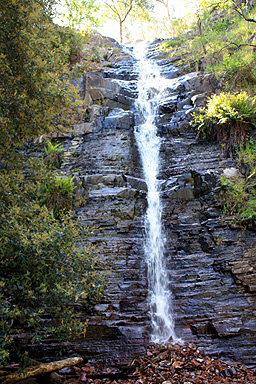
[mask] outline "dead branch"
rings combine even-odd
[[[31,367],[26,369],[22,372],[18,372],[0,378],[0,384],[13,384],[22,380],[39,375],[52,372],[57,371],[65,367],[73,366],[75,365],[83,362],[83,358],[75,357],[74,358],[70,358],[63,360],[58,361],[45,364],[41,364],[35,367]]]

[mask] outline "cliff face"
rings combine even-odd
[[[189,125],[190,114],[194,107],[205,105],[206,97],[218,89],[218,85],[213,75],[197,73],[185,74],[171,65],[171,60],[159,58],[153,46],[150,51],[151,58],[158,63],[164,77],[170,79],[170,83],[160,104],[157,125],[162,140],[161,149],[161,194],[163,206],[163,221],[167,239],[165,253],[170,279],[170,288],[173,294],[173,306],[177,333],[183,340],[196,342],[210,353],[237,359],[249,364],[255,363],[256,347],[255,293],[256,289],[256,242],[254,233],[227,226],[222,220],[217,189],[219,176],[223,170],[235,166],[230,159],[225,159],[219,146],[197,140]],[[134,61],[131,56],[119,54],[110,65],[111,54],[102,72],[85,74],[79,85],[86,112],[84,121],[74,127],[73,136],[65,141],[65,160],[60,171],[75,174],[82,187],[81,191],[87,198],[87,205],[76,209],[76,214],[82,217],[86,225],[100,227],[92,240],[100,249],[100,255],[106,268],[110,270],[109,283],[104,300],[89,310],[81,306],[79,310],[90,320],[85,342],[71,344],[67,353],[75,352],[91,358],[109,358],[121,360],[139,354],[147,343],[150,326],[147,301],[147,282],[143,248],[143,223],[146,206],[147,187],[144,181],[139,156],[134,137],[134,100],[137,96],[136,85],[137,74],[134,70]]]

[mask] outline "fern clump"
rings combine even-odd
[[[54,177],[50,177],[46,182],[40,185],[41,196],[40,205],[45,204],[49,210],[51,210],[57,219],[62,211],[69,211],[73,207],[74,199],[74,192],[75,188],[74,181],[74,176],[70,175],[71,176],[65,177],[58,176]]]
[[[46,165],[49,169],[56,169],[60,168],[61,164],[63,148],[60,143],[53,145],[50,140],[47,140],[46,142],[47,146],[44,147],[46,156],[45,157],[44,161]]]
[[[235,145],[243,144],[244,143],[247,132],[256,126],[256,97],[251,97],[244,91],[237,94],[226,93],[216,94],[209,98],[207,107],[198,111],[193,114],[193,118],[191,124],[198,132],[199,136],[214,141],[222,143],[227,151],[232,151]]]

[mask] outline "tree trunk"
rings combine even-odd
[[[201,19],[199,13],[197,13],[197,21],[199,36],[202,37],[202,28]],[[201,42],[205,56],[207,52],[206,51],[205,45],[202,40]]]
[[[34,376],[52,372],[57,371],[65,367],[73,366],[75,365],[83,362],[83,358],[76,357],[45,364],[41,364],[35,367],[32,367],[28,368],[21,372],[17,372],[0,378],[0,384],[13,384],[20,381]]]
[[[123,36],[122,33],[123,35],[122,28],[122,20],[120,20],[120,43],[122,46],[123,40]]]

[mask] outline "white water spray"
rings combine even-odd
[[[159,343],[166,342],[172,340],[177,341],[174,331],[174,323],[171,308],[171,293],[168,287],[169,282],[166,265],[164,258],[164,235],[161,223],[161,205],[159,193],[159,183],[157,177],[159,170],[159,161],[160,139],[157,135],[157,128],[155,123],[160,97],[166,86],[158,68],[151,62],[145,58],[146,52],[146,43],[139,43],[134,50],[134,55],[137,60],[137,69],[139,74],[138,87],[138,98],[136,102],[136,108],[139,114],[139,124],[135,128],[135,135],[141,157],[145,179],[147,184],[148,190],[147,198],[148,204],[145,220],[146,235],[145,250],[147,265],[150,311],[152,322],[152,342]]]

